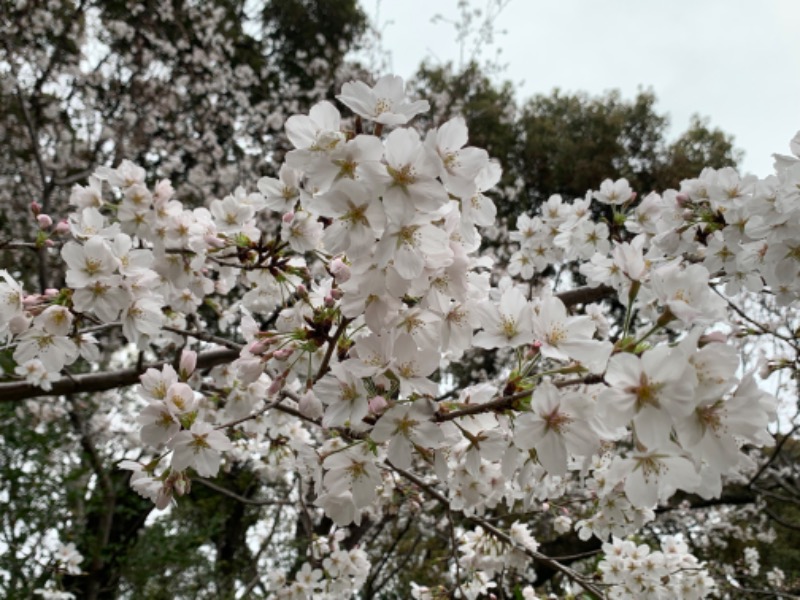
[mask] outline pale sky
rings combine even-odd
[[[800,0],[512,0],[495,21],[496,30],[507,30],[508,34],[497,36],[496,45],[503,47],[502,62],[508,65],[502,77],[518,84],[518,99],[558,87],[567,92],[586,91],[593,95],[618,88],[626,99],[632,99],[640,87],[653,89],[658,100],[656,111],[670,115],[672,138],[685,130],[693,112],[710,118],[711,124],[734,136],[735,145],[745,151],[742,170],[762,177],[772,172],[772,152],[788,154],[788,142],[800,127]],[[360,0],[369,14],[375,16],[377,6],[385,48],[391,52],[393,73],[409,78],[425,57],[436,63],[459,62],[459,47],[452,25],[430,22],[436,12],[452,20],[458,17],[456,0]],[[487,0],[473,0],[472,7],[485,9]],[[492,57],[495,49],[489,48],[484,55]]]

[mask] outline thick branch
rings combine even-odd
[[[164,366],[171,364],[171,360],[156,363],[143,365],[141,369],[127,369],[116,371],[78,375],[62,378],[53,382],[51,390],[45,390],[25,382],[18,382],[0,383],[0,402],[10,402],[45,396],[57,396],[69,394],[97,392],[133,385],[139,383],[140,375],[150,368],[160,369]],[[197,368],[202,369],[213,367],[233,360],[239,356],[239,352],[232,349],[218,349],[198,354]]]
[[[555,295],[568,307],[578,304],[585,304],[594,302],[615,295],[616,291],[613,287],[605,285],[601,285],[596,287],[591,287],[587,286],[559,293]]]

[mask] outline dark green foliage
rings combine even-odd
[[[520,104],[516,101],[510,83],[494,84],[474,63],[460,73],[454,73],[450,67],[422,67],[417,76],[417,92],[431,101],[433,122],[440,123],[460,114],[466,119],[470,132],[470,144],[485,148],[503,164],[504,174],[501,186],[507,187],[497,204],[499,216],[508,219],[532,209],[556,192],[569,200],[583,197],[588,189],[597,189],[604,179],[625,177],[640,195],[677,187],[682,179],[697,176],[703,167],[736,166],[742,153],[734,148],[732,138],[699,117],[693,119],[688,130],[671,143],[668,139],[669,118],[657,111],[655,93],[641,90],[633,100],[624,99],[617,90],[595,97],[582,93],[568,94],[556,89],[550,94],[539,94]]]

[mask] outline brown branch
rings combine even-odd
[[[501,411],[512,407],[517,400],[531,395],[534,390],[524,390],[505,396],[501,396],[484,403],[463,405],[460,409],[448,412],[444,411],[440,408],[435,415],[434,421],[439,422],[450,421],[462,417],[492,411]],[[583,385],[600,383],[604,380],[601,375],[590,375],[580,378],[563,380],[554,382],[555,386],[560,388],[575,385]]]
[[[172,361],[163,361],[157,363],[143,364],[140,369],[126,369],[114,371],[76,375],[62,378],[53,382],[51,390],[44,390],[37,386],[24,382],[16,382],[0,383],[0,402],[13,402],[32,398],[48,396],[59,396],[69,394],[98,392],[138,384],[141,374],[150,368],[160,369],[166,365],[170,365]],[[197,369],[209,368],[232,361],[239,356],[239,352],[231,349],[218,349],[198,354]]]
[[[218,485],[207,479],[197,477],[191,480],[200,483],[208,488],[234,499],[244,504],[256,506],[282,505],[293,505],[294,503],[290,501],[280,500],[264,500],[248,498],[240,495],[228,489]]]
[[[752,487],[754,484],[761,476],[773,463],[779,455],[784,445],[792,435],[800,429],[800,424],[793,427],[777,444],[769,458],[759,469],[748,482],[748,487]]]
[[[610,297],[616,295],[616,291],[613,287],[605,285],[601,285],[596,287],[591,287],[587,286],[559,293],[554,295],[558,298],[568,307],[578,304],[586,304]]]
[[[777,523],[785,528],[790,529],[796,531],[800,531],[800,523],[792,523],[785,520],[772,511],[766,509],[764,512],[769,518],[773,520]]]
[[[443,412],[441,408],[436,413],[434,419],[437,422],[444,422],[471,415],[492,411],[500,411],[509,408],[518,400],[526,397],[532,395],[532,390],[524,390],[507,396],[501,396],[487,402],[471,405],[464,405],[461,409],[449,412]]]
[[[337,329],[333,335],[328,338],[328,347],[313,382],[314,384],[325,375],[328,369],[329,364],[340,338],[345,331],[347,327],[353,320],[343,317]]]
[[[200,331],[193,331],[180,329],[169,326],[162,326],[163,330],[187,337],[192,337],[199,340],[223,346],[235,350],[240,351],[243,347],[243,345],[227,339]]]

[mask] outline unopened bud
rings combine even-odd
[[[290,211],[290,212],[285,213],[282,217],[282,219],[283,223],[288,224],[289,224],[293,221],[294,217],[294,213]]]
[[[349,266],[345,262],[338,258],[336,258],[330,262],[329,267],[330,272],[338,283],[343,283],[347,281],[351,278],[351,271]]]
[[[282,388],[285,382],[281,376],[272,381],[267,390],[267,394],[271,396],[277,394]]]
[[[265,352],[269,345],[269,340],[259,340],[251,343],[249,347],[248,346],[248,351],[254,355],[260,355]]]
[[[214,235],[209,234],[204,237],[204,241],[206,245],[211,248],[223,248],[226,246],[226,242]]]
[[[18,314],[13,317],[9,320],[8,327],[9,330],[12,335],[19,335],[27,330],[32,320],[32,318],[22,314]]]
[[[41,229],[48,229],[52,226],[53,222],[52,218],[46,214],[38,214],[37,217],[37,221]]]
[[[65,219],[58,222],[54,230],[55,234],[64,234],[69,233],[70,229],[69,222]]]
[[[680,207],[684,205],[690,201],[690,199],[688,195],[684,193],[678,193],[675,198],[677,203],[678,203]]]
[[[291,348],[283,348],[274,352],[274,359],[281,361],[288,359],[295,351]]]
[[[30,308],[35,306],[42,302],[43,296],[39,294],[31,294],[23,297],[23,307]]]
[[[369,400],[368,404],[370,412],[377,415],[382,414],[388,406],[388,403],[384,397],[380,395],[377,395]]]
[[[197,357],[197,352],[189,350],[184,350],[182,353],[179,366],[179,371],[181,379],[185,381],[189,379],[196,367]]]
[[[44,292],[44,296],[49,299],[53,298],[59,294],[60,292],[58,289],[54,288],[47,288]]]
[[[324,299],[324,303],[326,307],[331,308],[336,305],[336,301],[331,294],[327,294]]]
[[[300,396],[298,403],[298,411],[306,417],[312,419],[317,419],[321,417],[323,413],[323,406],[320,400],[311,391],[307,391],[306,393]]]
[[[302,299],[306,301],[309,297],[308,291],[305,285],[301,283],[297,285],[296,289],[297,295]]]
[[[186,492],[188,487],[187,482],[183,477],[178,477],[174,482],[173,486],[173,490],[177,496],[183,496]]]
[[[699,338],[698,343],[701,346],[711,343],[724,343],[728,341],[728,336],[722,332],[718,331],[714,331],[703,335]]]
[[[30,205],[30,209],[34,215],[38,216],[41,211],[41,206],[38,202],[34,201],[32,201]]]
[[[341,290],[337,288],[333,288],[330,292],[331,297],[332,297],[336,300],[338,300],[342,298],[344,294],[345,293]]]

